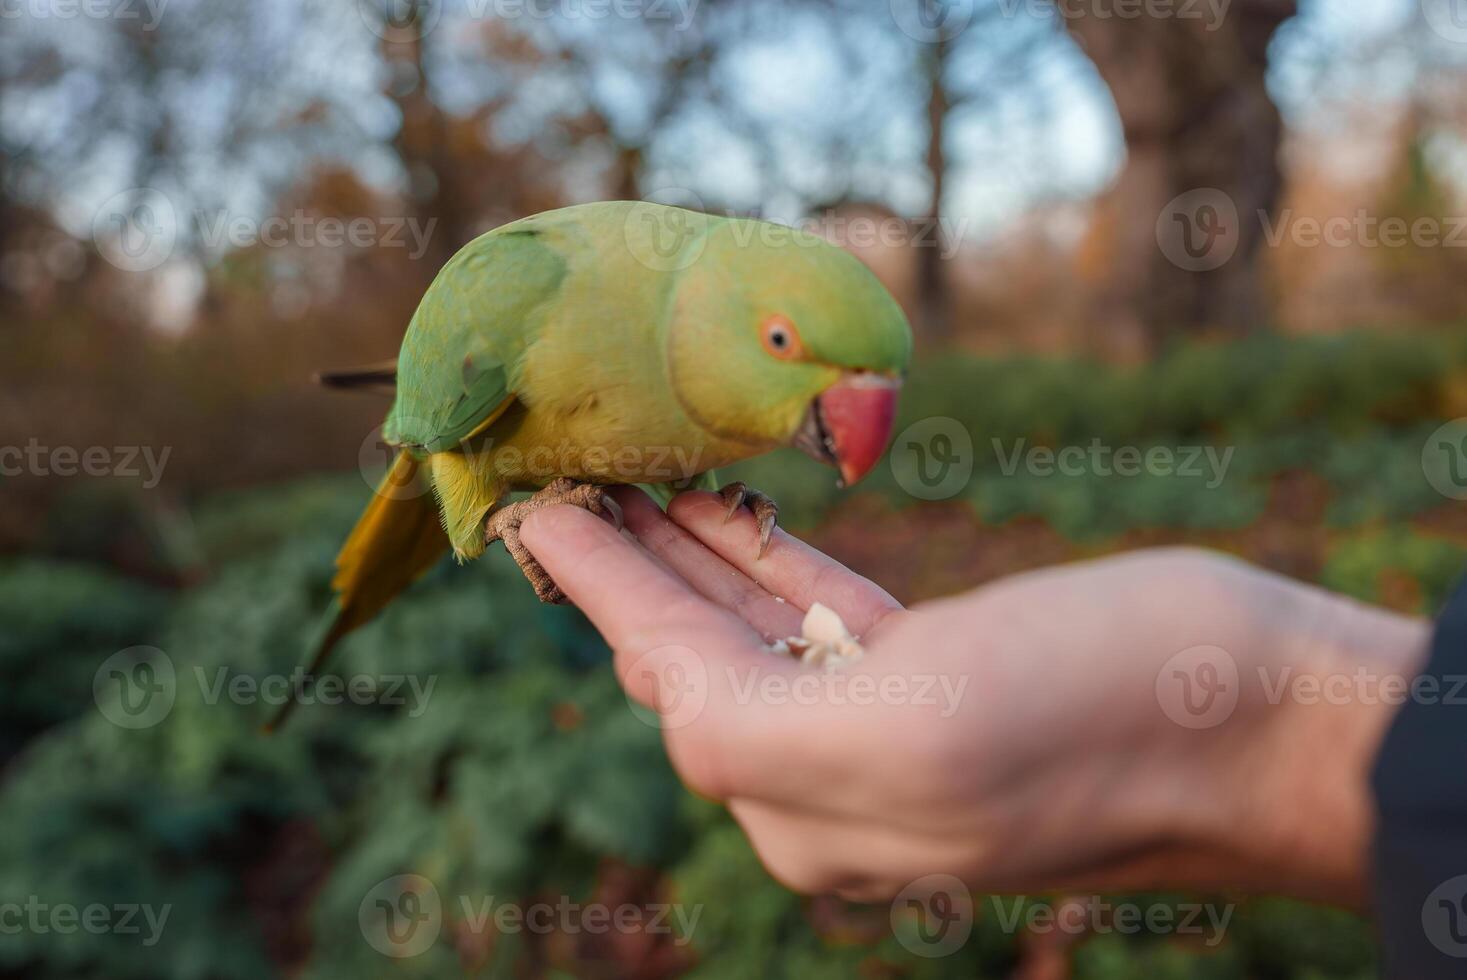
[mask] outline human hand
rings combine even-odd
[[[920,876],[944,872],[989,892],[1179,887],[1265,890],[1348,904],[1364,902],[1371,811],[1367,771],[1395,706],[1379,699],[1346,696],[1317,703],[1296,695],[1302,679],[1348,677],[1358,670],[1410,679],[1426,649],[1426,626],[1203,552],[1173,548],[1019,575],[959,596],[905,610],[883,590],[783,532],[756,562],[753,519],[743,514],[725,523],[722,504],[709,493],[684,493],[663,513],[638,490],[619,490],[627,527],[641,546],[589,515],[566,507],[541,510],[523,525],[523,540],[610,643],[627,693],[660,713],[672,763],[693,790],[726,802],[771,873],[795,890],[870,899],[890,896]],[[866,647],[866,658],[830,675],[768,653],[765,641],[798,633],[803,612],[815,600],[835,609]]]

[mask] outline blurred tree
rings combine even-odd
[[[359,158],[364,103],[350,68],[327,74],[315,69],[322,61],[344,66],[361,63],[350,56],[368,49],[357,11],[318,3],[223,5],[201,0],[177,0],[166,5],[122,5],[105,16],[74,11],[32,16],[7,16],[0,37],[0,294],[25,291],[42,300],[49,278],[77,279],[86,265],[105,265],[93,251],[78,252],[104,207],[122,214],[149,190],[167,197],[175,220],[159,219],[175,234],[174,266],[216,258],[223,246],[200,233],[199,215],[234,217],[257,209],[318,157]],[[156,284],[151,274],[128,273],[128,288],[118,288],[134,316],[148,318]],[[51,247],[62,230],[75,238],[58,250]],[[45,235],[23,234],[27,225],[44,226]],[[35,222],[16,220],[22,212],[37,215]]]
[[[15,160],[20,148],[13,144],[5,127],[0,127],[0,312],[6,309],[17,290],[13,273],[9,273],[6,263],[8,239],[16,218]],[[5,103],[9,70],[0,54],[0,106]]]
[[[919,50],[916,65],[927,131],[923,163],[929,184],[919,223],[932,231],[915,251],[919,329],[936,343],[948,342],[954,333],[952,289],[946,256],[950,254],[942,219],[947,212],[945,200],[953,167],[949,149],[953,122],[996,102],[999,93],[1024,93],[1027,110],[1036,121],[1046,112],[1045,93],[1025,83],[1025,76],[1033,71],[1039,55],[1054,52],[1040,20],[1015,16],[1015,4],[989,1],[973,8],[971,18],[955,16],[943,0],[898,0],[913,5],[915,18],[899,18],[899,22],[928,26],[930,32]]]
[[[426,66],[424,38],[428,4],[414,0],[401,10],[401,20],[384,33],[379,48],[384,68],[385,94],[397,109],[401,122],[391,142],[405,174],[408,196],[421,216],[434,221],[438,232],[429,248],[437,267],[470,238],[464,224],[470,218],[462,204],[457,171],[448,162],[447,115],[433,98]]]
[[[1220,328],[1236,331],[1252,329],[1266,320],[1260,258],[1265,228],[1255,216],[1274,212],[1282,184],[1279,157],[1283,123],[1265,85],[1269,43],[1279,25],[1297,12],[1297,0],[1237,0],[1214,21],[1202,18],[1101,16],[1082,5],[1065,4],[1067,27],[1094,63],[1113,96],[1123,127],[1129,158],[1117,182],[1100,203],[1112,223],[1107,269],[1102,273],[1102,316],[1111,321],[1136,317],[1154,345],[1174,331]],[[1217,188],[1231,197],[1241,218],[1237,254],[1221,269],[1210,272],[1186,272],[1157,249],[1154,221],[1175,197],[1202,188]]]
[[[607,184],[613,198],[627,200],[639,199],[652,188],[643,188],[646,158],[655,137],[696,97],[716,97],[707,87],[708,74],[715,62],[720,45],[730,42],[728,33],[707,31],[707,15],[701,7],[694,7],[687,24],[680,26],[665,18],[637,22],[631,38],[621,38],[618,47],[602,33],[595,38],[577,34],[562,34],[559,55],[572,71],[586,107],[611,144],[613,157]],[[632,111],[615,105],[611,93],[617,90],[607,83],[608,75],[635,76],[640,81],[638,103]]]
[[[928,131],[925,161],[930,184],[923,219],[939,230],[947,179],[947,120],[956,100],[948,85],[952,40],[941,33],[927,48],[921,60],[921,77],[926,93],[926,112]],[[939,234],[934,239],[934,247],[917,249],[917,286],[921,325],[932,339],[941,342],[950,338],[952,326],[950,292]],[[937,0],[916,0],[925,7],[938,6]]]

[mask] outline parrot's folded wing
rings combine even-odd
[[[456,446],[478,430],[516,394],[515,383],[524,354],[558,295],[566,273],[566,261],[554,244],[528,220],[487,233],[464,248],[442,269],[419,306],[397,362],[397,398],[384,430],[389,442],[434,454]]]

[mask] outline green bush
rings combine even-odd
[[[149,642],[160,626],[167,609],[167,598],[157,590],[85,565],[47,561],[14,561],[0,564],[0,664],[6,682],[0,688],[0,764],[40,731],[86,710],[91,701],[94,674],[101,662],[118,649]]]

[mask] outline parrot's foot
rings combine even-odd
[[[773,531],[777,525],[778,513],[778,506],[771,498],[757,490],[750,488],[742,482],[734,482],[723,487],[719,492],[727,508],[725,522],[733,517],[741,507],[745,507],[753,513],[759,529],[759,548],[756,558],[762,558],[767,550]]]
[[[567,504],[585,509],[599,516],[610,516],[619,530],[623,522],[621,508],[606,492],[605,488],[596,484],[580,483],[568,477],[561,477],[525,500],[505,506],[491,513],[485,524],[485,544],[501,540],[532,586],[538,598],[545,603],[558,604],[566,602],[565,594],[520,540],[520,526],[535,511],[554,504]]]

